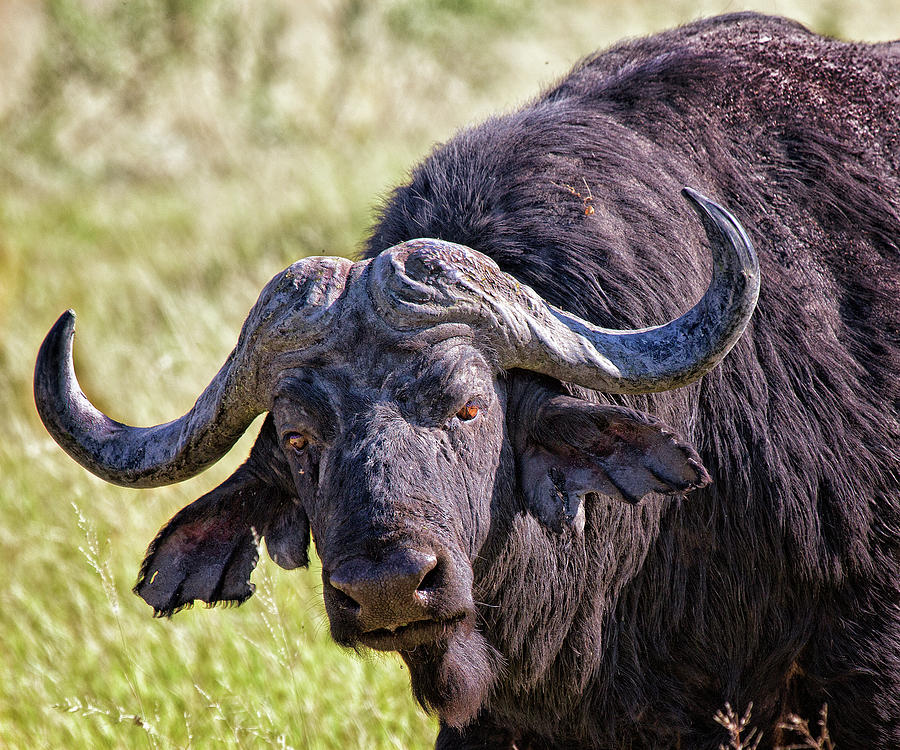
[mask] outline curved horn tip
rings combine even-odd
[[[685,198],[701,219],[712,221],[721,231],[730,230],[738,234],[743,244],[752,245],[741,223],[724,207],[695,190],[685,186],[681,191],[681,195]]]
[[[50,329],[46,338],[61,336],[71,336],[74,331],[76,315],[74,310],[70,308],[62,313]]]
[[[696,204],[707,204],[711,203],[710,199],[701,193],[688,186],[682,187],[681,194],[690,202]]]
[[[719,212],[728,213],[723,207],[700,192],[685,185],[680,192],[683,197],[700,213],[710,213]]]
[[[50,355],[58,352],[61,346],[65,347],[72,339],[74,335],[75,323],[76,316],[74,310],[69,309],[62,313],[49,330],[45,336],[39,350],[37,360],[38,370],[43,359]]]
[[[721,229],[723,224],[731,225],[731,227],[742,231],[742,227],[732,214],[720,205],[699,192],[685,186],[681,191],[682,195],[702,219],[710,219]]]
[[[53,371],[58,370],[61,365],[68,362],[74,336],[76,314],[73,309],[69,309],[62,313],[47,333],[39,349],[35,366],[34,380],[35,396],[42,396],[49,395],[40,391],[49,385],[49,379],[54,375],[59,375]],[[39,410],[42,404],[38,402]]]

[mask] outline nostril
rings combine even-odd
[[[440,587],[443,576],[443,564],[434,557],[434,563],[430,569],[426,573],[418,584],[417,591],[423,592],[435,589]]]
[[[355,594],[355,588],[353,581],[339,571],[335,571],[334,573],[323,576],[328,586],[332,593],[332,599],[339,607],[355,614],[359,612],[360,608],[360,604]]]
[[[360,609],[360,604],[351,596],[346,593],[336,586],[332,585],[332,588],[334,592],[334,599],[337,605],[353,613],[358,613]]]
[[[391,630],[414,621],[428,618],[436,592],[445,586],[448,572],[446,562],[440,562],[434,552],[405,547],[390,552],[377,561],[361,557],[348,560],[329,573],[323,570],[323,579],[327,586],[326,604],[342,617],[355,618],[363,630],[386,629]]]

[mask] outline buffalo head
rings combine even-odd
[[[307,258],[277,275],[262,291],[227,362],[186,415],[165,425],[139,429],[115,422],[96,410],[79,390],[72,364],[73,314],[65,313],[45,338],[35,370],[35,395],[39,413],[51,434],[77,461],[107,481],[148,488],[184,480],[221,458],[259,413],[269,412],[249,459],[225,483],[179,512],[152,542],[134,590],[164,616],[197,600],[242,602],[253,593],[249,579],[262,537],[272,558],[285,569],[306,565],[310,530],[323,566],[324,597],[333,636],[341,644],[400,651],[410,665],[418,698],[438,709],[445,722],[459,725],[472,717],[493,675],[492,649],[476,625],[472,567],[493,530],[512,514],[529,512],[552,533],[583,534],[585,494],[600,493],[634,504],[649,492],[683,493],[709,481],[697,453],[657,419],[634,411],[571,397],[561,381],[608,393],[645,393],[670,389],[695,381],[722,359],[747,325],[758,293],[758,266],[746,234],[727,212],[699,195],[685,191],[705,226],[714,255],[712,282],[702,299],[680,318],[660,327],[635,331],[605,330],[552,306],[476,250],[437,240],[411,240],[360,263],[336,258]]]

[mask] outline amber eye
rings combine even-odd
[[[307,437],[299,433],[292,433],[285,437],[285,443],[289,448],[295,452],[302,452],[308,445],[309,441]]]
[[[469,402],[458,411],[457,410],[456,417],[462,421],[468,421],[474,419],[477,415],[479,411],[479,407],[473,402]]]

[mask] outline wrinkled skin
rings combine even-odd
[[[351,331],[315,360],[283,369],[274,390],[271,409],[249,460],[231,479],[175,517],[152,545],[135,590],[165,616],[197,598],[209,602],[246,599],[253,590],[246,582],[256,561],[254,536],[265,536],[270,555],[287,569],[305,564],[309,528],[323,564],[324,599],[334,639],[343,645],[399,651],[410,668],[414,691],[422,704],[435,708],[448,726],[462,726],[474,719],[501,667],[500,656],[480,632],[473,591],[473,565],[492,533],[496,519],[528,511],[553,532],[583,533],[585,493],[603,491],[634,503],[649,491],[682,492],[709,481],[696,453],[655,420],[620,407],[598,405],[567,396],[548,379],[545,384],[526,374],[498,372],[462,326],[441,326],[417,337],[374,342]],[[208,509],[198,530],[194,508]],[[524,496],[514,491],[519,478],[529,490]],[[511,403],[509,385],[518,385]]]
[[[376,649],[401,651],[409,662],[422,659],[417,649],[441,661],[445,652],[486,653],[488,649],[475,630],[471,564],[487,537],[497,478],[512,473],[512,458],[504,427],[505,392],[484,358],[465,340],[453,336],[434,342],[427,350],[411,357],[408,351],[372,353],[366,345],[362,356],[336,360],[334,364],[285,373],[273,404],[274,423],[294,476],[319,479],[304,501],[323,566],[324,597],[334,639],[347,646],[359,643]],[[450,718],[466,719],[457,694],[479,703],[491,670],[482,664],[480,685],[458,686],[459,679],[471,679],[471,669],[447,673],[443,682],[425,679],[417,688],[426,702],[444,708]],[[411,565],[416,578],[405,587],[390,580]],[[434,566],[420,576],[413,555],[434,557]],[[477,404],[477,417],[464,420],[455,415],[468,403]],[[290,436],[299,434],[310,439],[306,448],[290,448]]]

